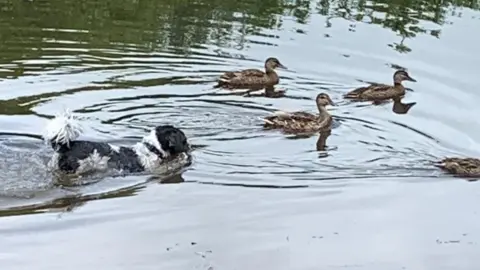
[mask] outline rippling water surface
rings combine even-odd
[[[0,0],[0,190],[0,260],[7,269],[103,268],[112,269],[479,269],[479,184],[448,176],[432,167],[430,162],[446,156],[480,156],[480,133],[476,116],[480,114],[480,92],[475,79],[478,75],[480,14],[477,1],[306,1],[302,0],[232,1],[109,0],[105,1],[41,0],[24,1]],[[85,138],[124,144],[134,144],[152,126],[169,123],[184,129],[195,149],[193,166],[167,177],[132,176],[104,179],[92,185],[58,188],[44,166],[52,152],[38,139],[47,119],[66,107],[74,111],[87,128]],[[336,120],[329,138],[287,136],[279,132],[263,130],[261,118],[276,110],[317,110],[313,100],[319,92],[327,92],[338,105],[330,109]],[[275,88],[286,90],[286,97],[248,96],[212,88],[221,72],[247,68],[262,68],[265,58],[275,55],[289,70],[279,70],[280,82]],[[406,114],[395,113],[391,104],[352,103],[341,99],[345,92],[370,82],[391,83],[394,70],[404,67],[417,82],[405,82],[409,90],[403,102],[417,102]],[[316,147],[326,141],[325,150]]]

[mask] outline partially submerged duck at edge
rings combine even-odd
[[[233,72],[226,72],[220,76],[217,85],[213,88],[239,89],[245,88],[254,89],[260,89],[273,86],[279,83],[279,78],[274,69],[279,68],[287,69],[277,58],[271,57],[265,60],[265,72],[257,69],[249,69]]]
[[[333,121],[332,117],[325,107],[328,105],[335,105],[327,93],[319,93],[316,98],[316,102],[318,110],[318,114],[313,114],[305,111],[289,112],[279,111],[270,116],[263,118],[265,128],[270,129],[280,129],[287,133],[310,133],[326,131],[330,130]]]
[[[454,157],[452,158],[445,158],[437,162],[435,166],[440,168],[446,172],[450,173],[450,174],[462,177],[480,177],[480,159],[474,158],[462,158]]]
[[[399,70],[394,73],[393,77],[394,83],[393,85],[379,84],[375,83],[365,87],[361,87],[351,91],[344,95],[344,99],[350,99],[360,101],[382,101],[405,95],[405,89],[403,85],[402,86],[402,81],[410,81],[415,82],[417,81],[410,76],[407,71]]]

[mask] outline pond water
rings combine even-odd
[[[480,114],[480,94],[475,78],[478,74],[480,36],[475,34],[480,26],[479,1],[317,1],[297,0],[236,1],[70,0],[0,0],[0,155],[0,241],[0,259],[5,269],[85,269],[89,267],[108,269],[464,269],[479,269],[480,186],[478,182],[452,177],[431,166],[431,162],[446,156],[480,156],[480,133],[475,116]],[[195,147],[193,165],[168,177],[133,176],[106,178],[92,185],[57,188],[43,166],[52,153],[39,138],[47,119],[67,107],[76,113],[87,128],[85,138],[130,145],[145,135],[145,129],[161,124],[171,123],[183,129]],[[317,152],[317,137],[295,137],[261,129],[261,118],[276,110],[316,110],[314,99],[319,92],[327,92],[338,105],[329,109],[336,120],[325,149]],[[247,96],[213,88],[218,77],[225,71],[262,67],[266,57],[276,56],[289,70],[279,70],[280,82],[275,88],[286,90],[286,97]],[[351,103],[342,99],[343,93],[369,82],[390,83],[396,68],[405,68],[417,82],[405,82],[408,90],[403,102],[417,102],[406,114],[393,113],[392,104]]]

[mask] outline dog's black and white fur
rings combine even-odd
[[[103,142],[97,142],[82,140],[77,140],[82,131],[82,127],[67,110],[61,114],[58,115],[48,123],[45,132],[44,136],[45,141],[51,145],[55,152],[48,165],[49,169],[68,174],[81,175],[87,173],[92,173],[110,170],[115,170],[126,173],[153,172],[168,160],[182,154],[188,157],[190,149],[190,146],[185,135],[181,130],[170,125],[157,126],[140,142],[130,147],[118,146]]]

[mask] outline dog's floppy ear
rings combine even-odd
[[[173,155],[189,151],[189,145],[187,139],[185,135],[181,130],[170,125],[160,126],[156,127],[155,131],[157,139],[159,143],[163,150]]]

